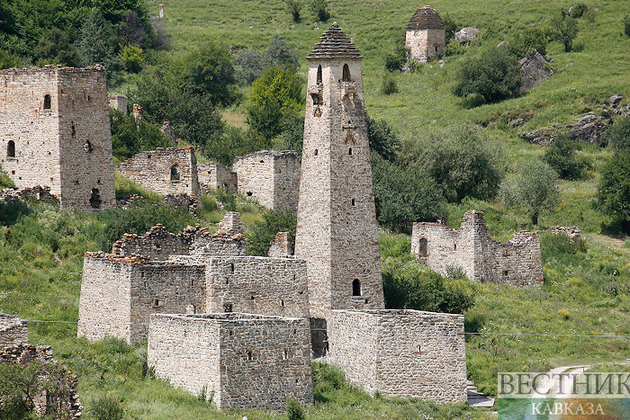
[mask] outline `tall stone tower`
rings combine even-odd
[[[295,250],[296,256],[307,261],[311,318],[328,319],[331,309],[384,309],[383,291],[374,200],[361,67],[361,54],[335,22],[307,57],[309,61],[308,87]]]
[[[105,69],[101,66],[82,68],[67,68],[56,66],[47,66],[46,68],[10,69],[0,71],[0,160],[2,167],[12,179],[18,188],[48,186],[59,199],[62,207],[90,210],[106,209],[115,205],[113,159]]]
[[[427,5],[416,11],[412,17],[406,29],[406,40],[405,45],[409,48],[411,57],[417,61],[426,63],[430,57],[434,57],[444,52],[445,44],[445,26],[438,12]]]

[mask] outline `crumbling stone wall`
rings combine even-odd
[[[517,233],[508,243],[498,243],[489,237],[482,212],[472,210],[466,213],[462,220],[460,230],[454,230],[441,223],[413,223],[411,252],[418,258],[424,259],[431,268],[442,275],[447,275],[450,269],[462,269],[468,278],[479,281],[487,281],[499,284],[508,283],[518,285],[539,285],[543,280],[539,233],[522,231]]]
[[[308,323],[306,319],[289,318],[233,313],[234,314],[180,315],[154,315],[151,319],[148,347],[148,364],[155,367],[156,373],[159,377],[170,380],[171,384],[198,395],[204,391],[220,409],[238,408],[283,410],[287,398],[294,398],[302,404],[311,404],[313,400]]]
[[[0,71],[0,147],[1,165],[19,189],[37,186],[49,187],[52,194],[58,197],[62,207],[90,210],[107,209],[115,205],[114,180],[111,137],[105,69],[101,66],[82,68],[71,68],[56,66],[47,66],[46,68],[10,69]]]
[[[215,189],[221,187],[226,188],[231,191],[237,191],[237,174],[231,171],[226,167],[220,164],[212,162],[202,164],[198,164],[198,176],[199,182],[202,188],[208,188]]]
[[[109,107],[125,114],[126,116],[128,113],[128,102],[127,97],[119,95],[115,95],[113,96],[109,96]]]
[[[145,188],[160,194],[186,194],[200,196],[200,188],[198,178],[198,172],[195,154],[193,146],[185,148],[157,148],[157,150],[142,152],[122,163],[117,164],[116,168],[122,176],[126,177],[139,184]]]
[[[328,360],[342,369],[349,381],[361,386],[372,395],[378,392],[388,397],[419,398],[441,403],[466,401],[466,365],[463,315],[394,309],[390,310],[334,310],[328,324],[329,346]]]
[[[296,211],[298,206],[301,158],[293,151],[270,151],[264,150],[245,156],[238,156],[234,158],[233,169],[237,175],[238,191],[247,196],[257,200],[259,204],[271,209],[288,208]]]
[[[275,238],[272,242],[268,251],[268,256],[270,257],[291,258],[294,254],[294,242],[292,237],[289,232],[278,232]]]
[[[23,320],[16,316],[0,313],[0,349],[6,347],[19,345],[28,343],[28,330],[27,321]]]
[[[437,11],[428,6],[424,6],[415,12],[407,26],[405,46],[409,49],[411,58],[419,62],[426,63],[429,58],[437,56],[444,53],[445,43],[445,26]]]
[[[576,226],[571,226],[567,227],[561,226],[552,226],[548,231],[552,234],[558,235],[559,234],[566,234],[572,242],[579,242],[582,238],[582,236],[580,228]]]

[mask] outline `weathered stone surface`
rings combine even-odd
[[[0,349],[6,347],[19,345],[28,343],[28,330],[27,321],[23,320],[16,316],[0,313]]]
[[[166,137],[170,140],[171,144],[173,147],[177,147],[178,143],[176,134],[174,129],[168,121],[164,121],[161,130],[165,137]]]
[[[520,60],[521,74],[521,78],[522,82],[519,91],[524,92],[541,84],[553,75],[553,70],[549,67],[547,62],[543,56],[538,51],[534,49],[525,57]]]
[[[566,234],[572,242],[576,242],[580,241],[582,237],[580,228],[576,226],[571,226],[567,227],[561,226],[552,226],[548,231],[552,234]]]
[[[241,217],[240,213],[236,212],[227,212],[223,219],[220,222],[216,234],[220,234],[232,236],[244,234],[244,229],[243,225],[241,221]]]
[[[234,408],[283,410],[287,398],[294,398],[302,404],[311,404],[313,400],[308,323],[306,319],[275,317],[247,314],[222,314],[201,315],[152,315],[148,345],[148,364],[155,367],[157,376],[170,380],[171,384],[197,395],[205,392],[220,409]]]
[[[257,200],[260,205],[272,209],[287,208],[296,211],[298,203],[301,159],[294,151],[270,151],[264,150],[245,156],[238,156],[234,158],[233,171],[237,174],[238,192]]]
[[[56,393],[50,393],[36,384],[34,389],[29,389],[29,394],[33,399],[34,412],[38,416],[48,415],[57,420],[68,420],[77,419],[82,416],[82,407],[77,390],[78,380],[77,376],[66,370],[67,372],[55,378]],[[0,364],[16,363],[26,367],[37,360],[46,364],[56,364],[51,346],[34,346],[23,343],[14,346],[0,347]],[[40,369],[37,373],[40,384],[52,379],[44,370]]]
[[[326,319],[331,309],[345,309],[384,308],[383,292],[378,241],[378,226],[376,220],[364,99],[360,54],[336,55],[334,59],[316,53],[315,48],[309,58],[309,66],[301,176],[295,251],[296,257],[307,261],[311,316]],[[347,37],[334,25],[330,30],[335,37]]]
[[[214,189],[222,187],[234,192],[237,191],[237,174],[231,171],[226,167],[220,164],[212,162],[202,164],[198,164],[198,178],[202,189]]]
[[[116,110],[121,112],[127,115],[128,113],[127,107],[128,103],[126,96],[116,95],[114,96],[109,96],[109,107]]]
[[[162,205],[165,204],[170,206],[173,208],[186,208],[189,210],[193,210],[199,208],[201,205],[200,201],[194,195],[190,196],[187,194],[166,194],[163,199],[159,201],[158,205]]]
[[[608,103],[611,108],[617,108],[620,104],[623,99],[623,95],[614,95],[610,97]]]
[[[17,189],[13,188],[7,188],[0,190],[0,198],[6,202],[11,202],[24,201],[24,198],[28,198],[35,199],[36,201],[59,204],[58,198],[51,193],[50,187],[42,187],[38,185],[32,188]]]
[[[139,184],[146,189],[162,194],[186,194],[201,197],[201,192],[198,179],[198,173],[195,154],[193,146],[185,148],[159,148],[153,151],[142,152],[124,162],[117,164],[116,168],[122,176],[126,177]]]
[[[529,132],[519,132],[518,136],[529,141],[529,142],[545,146],[551,145],[559,133],[565,133],[584,142],[601,144],[601,137],[608,127],[601,117],[595,116],[592,112],[580,118],[577,122],[571,124],[560,126],[553,128],[545,128]]]
[[[522,231],[515,234],[513,239],[504,244],[496,242],[489,237],[482,212],[472,210],[466,213],[463,217],[459,231],[451,229],[441,223],[413,223],[411,254],[421,259],[425,259],[429,267],[445,276],[450,269],[462,269],[471,280],[486,281],[500,284],[509,283],[517,285],[540,285],[543,280],[539,233]]]
[[[463,315],[436,313],[411,310],[334,310],[328,324],[330,346],[328,360],[342,369],[349,381],[361,386],[373,396],[377,391],[387,397],[419,398],[441,403],[466,401],[466,365]]]
[[[411,58],[419,62],[427,62],[429,58],[434,57],[444,52],[445,44],[445,27],[437,11],[428,6],[424,6],[415,12],[407,26],[405,46],[409,49]]]
[[[115,205],[114,180],[111,138],[105,70],[102,66],[83,68],[71,68],[56,66],[47,66],[46,68],[10,69],[0,71],[0,84],[2,91],[0,102],[0,146],[3,150],[1,164],[18,189],[30,188],[35,186],[50,187],[50,192],[58,198],[62,207],[89,211],[109,208]]]
[[[465,27],[459,31],[454,34],[455,40],[461,44],[464,44],[475,40],[479,32],[478,28],[470,27]]]
[[[292,237],[289,232],[278,232],[275,238],[272,242],[268,252],[268,257],[275,257],[288,258],[293,256],[294,252],[294,242]]]

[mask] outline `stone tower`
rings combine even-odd
[[[113,159],[105,69],[101,66],[82,68],[65,68],[57,66],[49,66],[45,68],[9,69],[0,71],[0,153],[2,169],[6,171],[18,188],[49,186],[52,194],[57,196],[62,207],[89,210],[105,209],[115,205]]]
[[[383,291],[373,190],[361,68],[361,54],[335,22],[307,57],[309,61],[308,85],[295,251],[296,257],[307,261],[308,281],[311,317],[323,320],[328,318],[332,309],[378,309],[384,307]]]
[[[412,17],[407,27],[405,44],[410,50],[411,58],[417,61],[426,63],[428,59],[444,52],[445,44],[445,26],[437,11],[428,6],[425,6],[418,9]]]

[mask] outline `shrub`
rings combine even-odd
[[[401,148],[401,143],[385,120],[381,120],[377,121],[367,116],[366,120],[367,124],[367,133],[371,152],[376,153],[384,159],[388,161],[395,161]]]
[[[293,22],[298,23],[301,21],[301,12],[303,5],[303,3],[299,0],[284,0],[288,10],[292,17]]]
[[[296,52],[294,48],[287,44],[286,39],[276,34],[272,38],[262,57],[264,65],[264,68],[275,67],[281,67],[285,69],[296,70],[299,66],[299,60]]]
[[[461,24],[453,19],[448,13],[442,14],[442,20],[444,24],[445,28],[445,40],[448,45],[452,39],[453,40],[455,34],[461,26]],[[460,44],[457,42],[456,40],[457,44]]]
[[[116,398],[110,395],[106,395],[99,398],[92,402],[92,406],[90,411],[95,420],[122,420],[124,417],[124,410],[120,401]]]
[[[295,238],[297,219],[296,214],[290,210],[284,209],[282,210],[268,210],[264,213],[262,221],[255,222],[245,233],[247,244],[247,251],[249,255],[266,256],[271,243],[278,232],[288,232]]]
[[[287,417],[288,420],[306,420],[306,415],[304,409],[298,401],[292,398],[288,398],[286,401],[286,405]]]
[[[607,129],[603,136],[604,143],[619,151],[630,151],[630,117],[623,117],[615,120],[612,126]]]
[[[145,59],[143,50],[139,47],[132,45],[124,45],[126,46],[121,46],[119,55],[122,60],[124,64],[125,70],[132,73],[139,73],[143,66]]]
[[[577,155],[578,151],[582,150],[582,146],[579,139],[573,138],[565,134],[557,137],[552,144],[546,151],[543,160],[547,162],[558,174],[563,179],[578,180],[584,178],[591,167],[590,161],[585,157],[581,157]]]
[[[618,219],[621,222],[619,228],[626,233],[630,233],[630,150],[621,149],[616,151],[600,172],[601,178],[597,188],[597,200],[596,205],[601,211]]]
[[[561,9],[560,16],[556,17],[551,20],[551,35],[553,39],[562,43],[563,43],[565,52],[571,52],[573,48],[573,41],[577,36],[579,32],[577,21],[571,17],[563,10]]]
[[[583,3],[579,3],[574,5],[569,9],[569,16],[572,18],[576,19],[582,17],[587,10],[589,9],[587,5]]]
[[[113,155],[119,158],[128,158],[142,151],[150,150],[154,150],[158,147],[171,147],[170,140],[164,136],[159,126],[144,120],[137,121],[132,114],[126,115],[119,111],[110,108],[110,120],[111,126]]]
[[[389,72],[397,71],[401,71],[406,64],[407,60],[408,51],[406,47],[401,45],[395,48],[394,51],[387,53],[385,57],[385,67]]]
[[[264,67],[261,55],[254,50],[248,48],[238,51],[235,55],[235,63],[238,67],[235,74],[236,79],[247,85],[251,84],[255,80],[261,77]]]
[[[382,90],[383,94],[388,95],[390,95],[394,93],[398,93],[398,87],[395,79],[388,75],[383,78],[382,85]]]
[[[486,102],[492,103],[517,96],[521,85],[520,65],[517,58],[505,48],[498,47],[485,50],[480,56],[463,59],[456,77],[456,84],[453,90],[454,94],[461,97],[466,97],[472,94],[480,94]]]
[[[445,56],[451,56],[464,54],[466,51],[466,46],[465,46],[461,44],[456,40],[455,39],[451,39],[451,40],[447,42],[444,53]]]
[[[630,15],[625,15],[623,19],[624,29],[624,33],[626,36],[630,36]]]
[[[330,19],[330,14],[328,10],[328,5],[326,0],[313,0],[311,3],[311,9],[316,16],[317,20],[321,22],[326,22]]]
[[[509,49],[518,57],[525,57],[530,51],[534,49],[544,56],[546,53],[546,49],[548,41],[545,33],[542,29],[536,28],[529,28],[522,31],[515,32],[512,36],[509,43]]]

